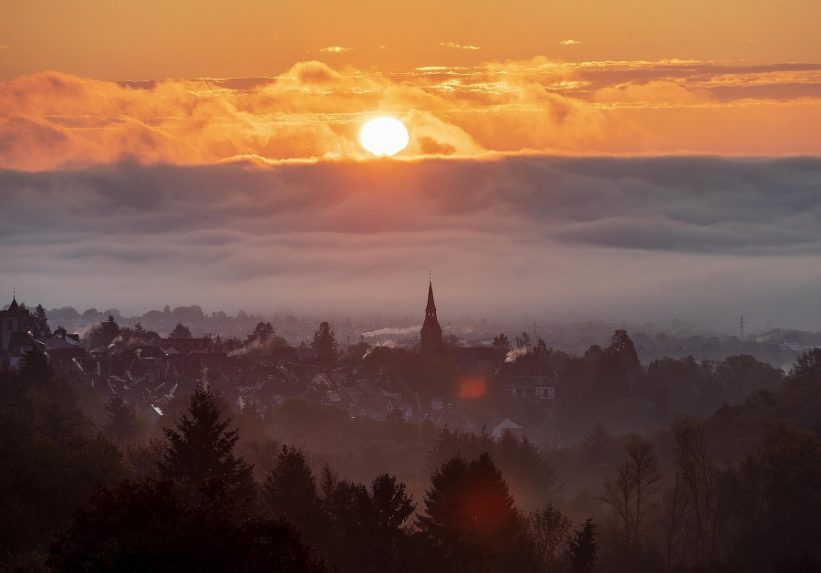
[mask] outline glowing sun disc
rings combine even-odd
[[[407,129],[401,121],[391,117],[377,117],[364,124],[359,134],[360,142],[365,149],[376,156],[392,156],[399,152],[407,146],[409,141],[409,134]]]

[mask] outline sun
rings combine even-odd
[[[402,122],[392,117],[384,116],[372,119],[363,125],[359,136],[360,142],[365,149],[376,156],[392,156],[404,149],[408,145],[409,139],[408,130]]]

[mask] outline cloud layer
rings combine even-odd
[[[54,72],[25,76],[0,84],[0,168],[44,170],[129,160],[143,163],[208,164],[247,156],[273,162],[364,158],[356,136],[363,121],[376,114],[391,113],[407,123],[412,139],[403,156],[409,159],[434,156],[485,157],[497,154],[595,154],[700,153],[780,155],[821,153],[816,127],[821,121],[821,66],[808,64],[744,65],[686,60],[565,63],[539,58],[460,67],[430,66],[395,73],[332,67],[317,61],[301,62],[275,78],[181,80],[117,83],[86,79]]]
[[[0,170],[1,290],[13,287],[48,306],[68,304],[141,310],[159,304],[201,303],[206,308],[315,311],[339,314],[422,312],[428,268],[432,268],[443,319],[468,314],[498,317],[543,316],[551,319],[596,318],[640,320],[678,315],[719,325],[732,323],[742,312],[751,319],[813,327],[821,313],[821,194],[821,159],[733,159],[685,157],[615,159],[524,156],[487,160],[465,159],[361,162],[346,161],[266,166],[250,162],[203,166],[140,165],[134,162],[40,173]]]

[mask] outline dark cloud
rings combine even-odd
[[[774,321],[808,322],[806,306],[818,310],[821,272],[821,158],[725,159],[712,157],[594,158],[516,157],[490,161],[450,160],[318,163],[261,167],[245,163],[189,167],[124,163],[87,169],[32,173],[0,170],[1,290],[14,286],[47,304],[110,305],[136,310],[167,303],[199,303],[213,308],[267,310],[285,307],[334,312],[409,312],[419,306],[419,290],[431,266],[449,312],[493,315],[531,313],[559,318],[605,316],[636,319],[680,315],[718,321],[716,313],[761,312]]]

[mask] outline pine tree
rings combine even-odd
[[[389,539],[398,535],[401,531],[402,526],[414,511],[415,505],[407,494],[405,484],[397,481],[396,477],[388,474],[383,474],[374,479],[371,485],[371,497],[377,530],[381,537]]]
[[[283,445],[277,459],[276,465],[267,476],[262,489],[263,499],[272,515],[284,518],[306,534],[312,532],[320,518],[320,504],[314,477],[302,453],[297,449]]]
[[[37,323],[44,335],[50,336],[52,332],[48,322],[46,312],[42,304],[38,304],[34,312],[34,317]]]
[[[181,323],[177,323],[173,331],[169,334],[169,338],[183,338],[188,339],[192,338],[191,329]]]
[[[592,573],[597,555],[597,543],[595,539],[596,533],[592,518],[588,518],[583,524],[581,529],[575,531],[575,536],[569,541],[570,549],[569,557],[572,573]]]
[[[176,429],[164,429],[168,444],[160,469],[164,478],[174,480],[209,496],[227,498],[241,504],[249,504],[253,499],[255,486],[249,464],[234,455],[234,448],[238,438],[238,430],[229,428],[230,419],[224,419],[215,396],[206,390],[198,389],[191,398],[189,409],[175,424]]]
[[[125,443],[135,440],[137,433],[137,429],[134,408],[125,402],[121,395],[115,395],[106,403],[105,408],[108,414],[108,419],[104,428],[106,434],[109,438],[118,443]]]
[[[330,327],[329,322],[321,322],[319,329],[315,332],[312,344],[313,349],[317,352],[321,362],[326,365],[332,364],[335,361],[337,352],[337,343],[334,332]]]
[[[488,454],[483,454],[469,464],[457,456],[450,459],[433,474],[431,488],[425,496],[425,514],[419,517],[417,524],[422,534],[439,552],[442,559],[457,569],[483,571],[524,570],[533,554],[524,545],[524,523],[519,516],[502,475]]]

